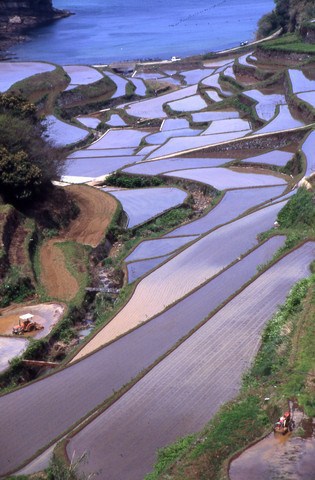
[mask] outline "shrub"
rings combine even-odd
[[[287,228],[296,226],[300,225],[304,225],[311,226],[315,224],[315,209],[312,200],[312,192],[307,191],[303,188],[299,188],[296,194],[292,196],[288,202],[281,210],[278,214],[278,218],[277,219],[280,225]]]

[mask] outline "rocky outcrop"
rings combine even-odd
[[[46,23],[55,20],[69,16],[71,13],[65,10],[61,10],[55,9],[52,5],[52,0],[0,0],[0,47],[4,48],[23,39],[23,34],[29,29]]]

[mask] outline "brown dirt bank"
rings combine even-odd
[[[40,252],[40,260],[42,269],[41,276],[41,281],[47,292],[51,297],[69,300],[75,296],[78,291],[79,286],[77,280],[70,274],[65,265],[65,261],[63,253],[56,244],[65,241],[73,241],[95,247],[99,244],[104,237],[107,227],[112,219],[117,207],[117,201],[111,196],[97,189],[83,185],[72,185],[66,188],[67,192],[78,206],[80,208],[80,212],[77,218],[71,222],[67,228],[60,232],[59,236],[45,242],[42,246]]]

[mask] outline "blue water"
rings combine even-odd
[[[53,4],[57,8],[70,10],[74,15],[29,32],[29,41],[13,47],[10,51],[19,60],[43,60],[63,65],[76,63],[83,64],[106,63],[114,61],[141,59],[167,59],[175,55],[181,57],[234,47],[244,40],[253,40],[259,18],[274,8],[273,0],[128,0],[54,0]]]

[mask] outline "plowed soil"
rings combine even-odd
[[[79,215],[67,228],[60,232],[59,236],[45,242],[42,246],[40,251],[41,273],[41,281],[48,295],[52,297],[64,300],[69,300],[75,296],[78,291],[79,286],[77,281],[66,268],[64,256],[62,252],[56,243],[66,241],[73,241],[95,247],[99,244],[104,237],[107,227],[112,219],[117,207],[117,203],[116,199],[106,193],[91,187],[84,185],[71,185],[65,189],[71,196],[80,209]]]

